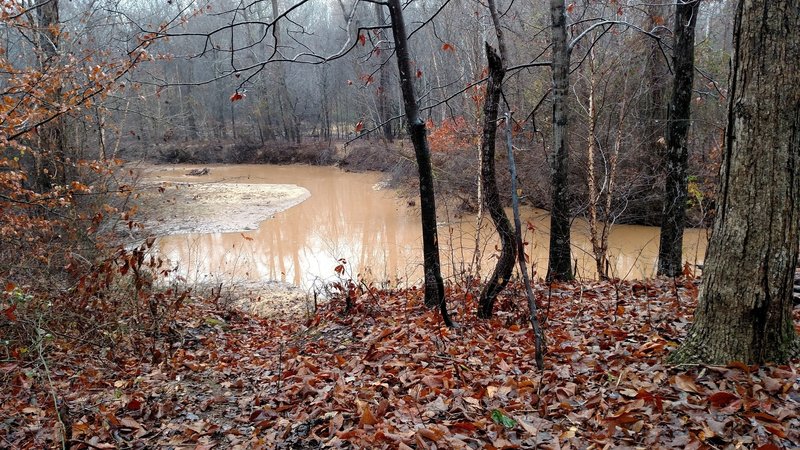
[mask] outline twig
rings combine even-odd
[[[61,431],[60,436],[62,449],[67,450],[67,444],[66,435],[68,431],[62,417],[62,415],[59,409],[58,401],[48,365],[44,356],[42,345],[43,336],[42,335],[42,330],[37,326],[36,332],[37,334],[37,350],[38,356],[44,368],[45,373],[50,389],[50,393],[58,422],[61,427]]]
[[[94,449],[104,449],[108,447],[103,447],[95,445],[87,441],[75,439],[70,439],[69,442],[71,444],[81,444]]]
[[[530,315],[529,319],[534,332],[536,353],[535,357],[537,366],[539,370],[544,370],[544,361],[543,359],[545,350],[544,337],[537,316],[537,309],[531,286],[526,264],[525,251],[521,231],[521,222],[519,208],[519,199],[517,194],[516,177],[516,168],[514,160],[512,140],[512,113],[508,110],[505,114],[506,122],[506,139],[510,174],[511,178],[512,203],[515,226],[516,243],[518,247],[517,253],[519,265],[527,295],[527,301]]]
[[[281,341],[279,348],[278,374],[277,387],[277,392],[279,393],[282,387],[282,358],[284,345]]]

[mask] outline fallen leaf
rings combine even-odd
[[[698,386],[697,386],[693,377],[689,375],[678,375],[674,377],[674,385],[684,392],[700,393]]]
[[[727,406],[740,398],[735,395],[728,392],[721,391],[713,394],[708,398],[709,403],[718,408],[722,408]]]
[[[506,428],[513,428],[517,422],[513,418],[509,416],[503,411],[499,409],[495,409],[491,411],[491,417],[494,422],[503,426]]]
[[[371,410],[369,404],[361,400],[357,400],[357,404],[360,411],[359,424],[360,428],[366,425],[374,425],[379,422],[374,415]]]

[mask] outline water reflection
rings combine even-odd
[[[422,244],[418,211],[397,198],[391,190],[374,190],[381,175],[347,173],[328,167],[243,165],[214,167],[210,176],[201,182],[238,181],[250,183],[293,184],[305,187],[312,193],[308,200],[263,222],[257,230],[251,232],[175,235],[159,239],[158,250],[179,266],[181,275],[192,281],[241,281],[280,280],[308,288],[319,280],[329,281],[336,278],[334,270],[340,258],[346,259],[346,275],[394,285],[401,279],[417,284],[422,277],[421,264]],[[658,228],[617,225],[610,235],[611,272],[623,278],[645,278],[653,275],[658,243]],[[474,215],[448,221],[444,219],[439,231],[443,272],[449,278],[472,269],[475,246],[476,222]],[[533,268],[541,277],[546,269],[549,219],[545,211],[525,209],[523,222],[530,221],[533,231],[527,231],[528,253]],[[586,224],[577,220],[573,230],[573,257],[578,261],[578,276],[592,278],[595,274]],[[491,267],[497,252],[489,221],[485,219],[481,232],[480,248],[484,270]],[[705,256],[705,231],[688,230],[685,241],[685,256],[693,262]],[[185,181],[186,167],[160,169],[150,176],[161,180]]]

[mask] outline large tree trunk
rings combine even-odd
[[[430,307],[440,306],[444,321],[448,326],[452,325],[447,313],[443,280],[441,274],[436,217],[436,209],[432,166],[426,131],[425,123],[420,116],[414,88],[405,24],[400,0],[389,0],[388,4],[392,26],[401,87],[409,134],[414,148],[419,178],[424,261],[425,295],[425,304]]]
[[[723,364],[734,360],[748,363],[785,362],[798,351],[797,339],[792,320],[792,289],[794,270],[798,258],[800,208],[800,97],[797,93],[800,77],[800,9],[799,0],[741,0],[738,5],[735,22],[734,49],[728,121],[714,228],[705,263],[704,281],[693,325],[685,342],[671,357],[673,363],[693,362]]]
[[[491,277],[482,292],[480,298],[478,316],[482,318],[491,318],[494,304],[497,295],[507,286],[513,270],[516,254],[514,231],[503,208],[497,185],[495,169],[495,154],[498,108],[505,70],[502,58],[486,43],[489,72],[484,109],[484,124],[481,145],[481,181],[484,206],[488,211],[500,238],[502,247],[500,256]]]
[[[672,277],[680,275],[682,270],[682,253],[687,195],[688,145],[687,141],[690,122],[691,105],[694,74],[694,53],[695,31],[700,0],[681,0],[676,4],[675,21],[675,43],[673,49],[673,63],[675,74],[672,95],[668,109],[667,148],[666,161],[666,181],[661,226],[660,242],[658,260],[658,274]]]
[[[551,193],[552,203],[550,229],[550,242],[547,280],[571,280],[573,277],[571,255],[569,198],[568,185],[568,171],[569,155],[566,142],[568,118],[567,103],[569,92],[569,78],[570,52],[567,41],[565,6],[565,0],[551,0],[550,4],[552,27],[552,38],[553,120],[553,147],[551,153]]]

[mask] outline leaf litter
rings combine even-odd
[[[797,360],[786,366],[749,366],[734,362],[727,366],[669,367],[664,359],[687,331],[696,302],[697,280],[654,280],[643,282],[620,281],[539,286],[536,292],[548,345],[545,371],[536,370],[533,341],[519,287],[505,291],[492,321],[474,319],[475,297],[455,287],[447,296],[459,327],[445,328],[436,312],[423,308],[420,290],[369,291],[357,297],[345,315],[345,300],[333,299],[308,318],[266,319],[236,311],[220,311],[201,297],[181,311],[170,335],[140,340],[140,348],[103,349],[66,339],[56,339],[48,350],[48,373],[34,359],[5,359],[0,367],[0,448],[57,448],[67,441],[72,449],[133,448],[192,449],[319,448],[453,449],[568,448],[797,448],[800,444],[800,378]],[[795,324],[800,327],[800,314],[795,310]]]

